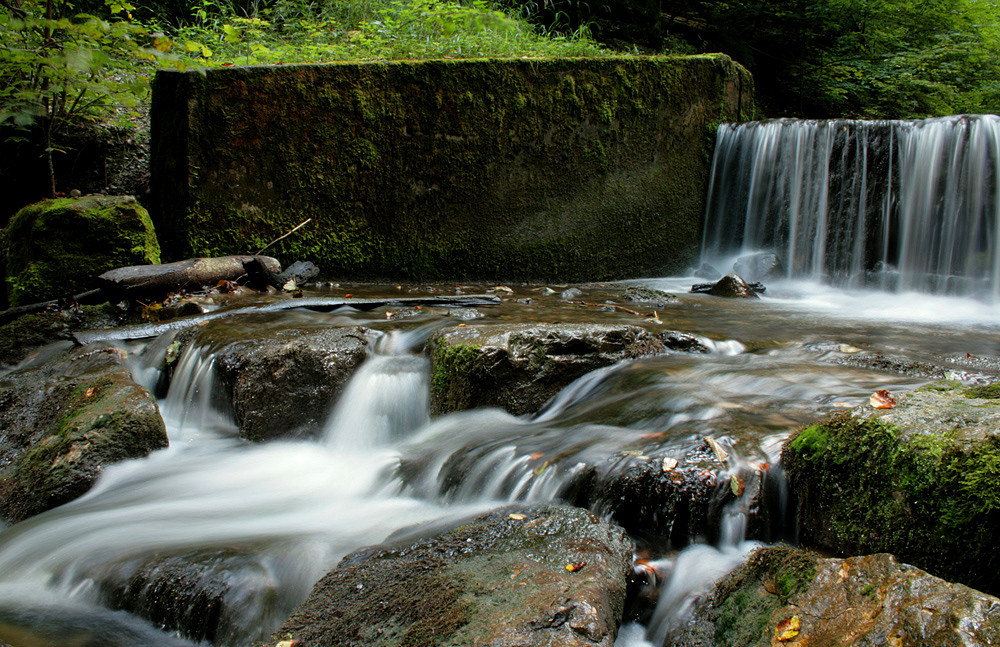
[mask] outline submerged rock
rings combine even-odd
[[[697,605],[691,622],[672,638],[670,644],[680,647],[763,647],[782,645],[787,647],[857,645],[923,645],[941,647],[1000,644],[1000,600],[959,584],[952,584],[909,565],[898,563],[892,555],[881,554],[853,557],[847,559],[823,558],[805,551],[781,546],[757,550],[748,562],[719,583],[711,594]]]
[[[127,265],[160,263],[160,249],[149,213],[131,196],[90,196],[79,199],[68,198],[42,201],[24,208],[15,215],[0,239],[5,266],[5,296],[10,305],[15,306],[78,293],[96,286],[96,276],[102,272]]]
[[[587,372],[625,359],[664,352],[666,348],[663,340],[644,328],[630,325],[576,324],[491,324],[450,329],[436,335],[429,343],[432,353],[432,381],[431,404],[433,412],[439,413],[495,405],[517,415],[538,411],[558,391]]]
[[[629,286],[624,292],[622,296],[625,300],[637,303],[647,304],[657,309],[666,307],[668,304],[680,302],[676,296],[660,290],[656,290],[640,286]]]
[[[274,626],[291,611],[292,606],[285,603],[276,580],[267,561],[250,552],[226,548],[198,550],[184,553],[126,560],[90,573],[87,577],[96,581],[104,603],[111,608],[128,611],[170,631],[177,632],[189,639],[221,645],[245,644],[262,635],[253,635],[252,626]]]
[[[329,407],[355,370],[366,359],[369,343],[368,330],[360,327],[331,328],[325,327],[277,327],[263,323],[258,325],[249,321],[214,320],[204,325],[192,342],[217,349],[215,369],[232,407],[242,437],[255,442],[314,435],[321,429],[329,412]]]
[[[6,374],[0,380],[0,465],[0,515],[10,521],[17,521],[65,503],[85,493],[92,485],[105,465],[126,459],[141,457],[167,445],[166,431],[155,400],[148,391],[134,382],[123,361],[123,351],[110,346],[92,345],[77,349],[47,363]]]
[[[778,256],[772,253],[761,252],[740,257],[736,261],[733,266],[733,272],[743,278],[748,282],[758,282],[775,276],[783,268]]]
[[[613,646],[622,613],[633,546],[622,530],[581,509],[564,506],[500,509],[437,535],[364,550],[347,557],[318,583],[309,597],[275,633],[270,645],[283,638],[298,641],[301,647],[340,646],[503,646],[516,645]]]
[[[751,299],[758,298],[758,293],[764,291],[763,286],[758,283],[752,284],[747,283],[743,278],[736,274],[728,274],[713,284],[700,284],[692,286],[691,291],[697,293],[705,293],[726,298],[747,298]]]
[[[990,390],[965,389],[954,383],[941,383],[895,398],[895,408],[875,409],[867,405],[800,430],[785,446],[782,461],[786,467],[792,491],[797,497],[802,542],[842,554],[889,552],[932,573],[993,593],[1000,591],[1000,555],[995,549],[995,540],[1000,531],[1000,489],[996,486],[1000,467],[1000,402]],[[873,401],[883,407],[892,404],[885,397]]]

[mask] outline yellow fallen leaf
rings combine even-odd
[[[854,354],[862,351],[862,349],[856,347],[848,344],[841,344],[839,348],[840,352],[847,354]]]
[[[730,479],[730,488],[733,494],[738,497],[744,493],[745,489],[745,483],[737,474],[733,474]]]
[[[523,520],[527,517],[523,514],[517,513],[511,513],[513,514],[509,514],[509,518],[513,520]]]
[[[722,447],[720,443],[711,436],[708,436],[704,439],[711,448],[719,462],[725,464],[729,456],[728,452]]]
[[[800,620],[798,616],[794,616],[778,623],[775,628],[775,639],[782,642],[789,641],[795,638],[799,633],[801,626]]]

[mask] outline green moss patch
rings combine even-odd
[[[301,258],[313,259],[328,275],[361,279],[545,279],[571,281],[656,275],[686,266],[697,250],[707,172],[705,124],[738,118],[749,109],[752,81],[744,70],[725,57],[618,57],[517,60],[450,60],[215,69],[204,72],[159,72],[153,87],[153,211],[170,257],[252,252],[311,217],[312,223],[270,250],[284,263]]]
[[[160,249],[149,213],[132,198],[122,197],[88,196],[84,198],[47,200],[25,207],[12,218],[0,241],[5,262],[5,296],[10,305],[15,306],[78,293],[96,286],[96,276],[108,270],[121,266],[160,263]]]
[[[975,421],[973,405],[960,405],[965,399],[952,393],[926,392],[900,416],[885,414],[883,419],[842,414],[801,430],[786,446],[783,457],[792,489],[798,496],[802,541],[844,554],[887,552],[943,578],[960,581],[990,593],[1000,592],[1000,561],[995,550],[995,539],[1000,529],[1000,434],[989,431],[990,419]],[[909,421],[921,419],[923,424],[917,429]]]

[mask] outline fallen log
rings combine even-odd
[[[495,295],[464,295],[459,296],[375,298],[291,298],[269,304],[224,310],[181,318],[165,322],[101,330],[76,332],[73,336],[75,342],[81,345],[110,340],[130,340],[156,337],[170,330],[182,330],[216,318],[301,308],[319,312],[329,312],[345,306],[364,311],[383,306],[410,306],[467,307],[500,304],[500,298]]]
[[[202,286],[214,286],[220,281],[234,281],[246,275],[245,263],[256,261],[269,273],[276,274],[282,271],[279,262],[272,257],[244,255],[195,258],[165,264],[122,267],[103,273],[98,278],[100,288],[110,299],[135,298],[161,296],[186,289],[196,289]]]

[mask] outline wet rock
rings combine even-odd
[[[783,269],[779,257],[773,253],[761,252],[754,254],[743,256],[737,259],[733,266],[733,272],[743,278],[748,282],[758,282],[775,276]]]
[[[704,263],[697,269],[693,271],[692,276],[715,282],[723,276],[722,272],[712,265],[708,263]]]
[[[433,336],[429,343],[432,354],[432,382],[431,405],[434,412],[439,413],[486,406],[496,406],[518,415],[537,411],[556,393],[577,378],[590,371],[625,359],[664,352],[664,342],[645,328],[629,325],[567,324],[495,324],[451,329]]]
[[[160,263],[160,249],[148,212],[131,196],[88,196],[80,199],[68,198],[42,201],[24,208],[13,217],[0,239],[0,246],[5,263],[5,293],[8,303],[13,306],[47,300],[97,287],[95,278],[98,274],[119,266]]]
[[[569,288],[560,293],[560,298],[564,300],[570,300],[582,296],[583,292],[577,288]]]
[[[706,293],[715,296],[727,298],[758,298],[758,293],[763,292],[765,288],[759,284],[749,284],[736,274],[730,274],[725,276],[714,284],[699,284],[692,286],[691,291],[695,293]]]
[[[295,261],[278,275],[279,280],[284,284],[292,280],[299,288],[318,276],[320,272],[319,268],[313,263],[308,261]]]
[[[717,585],[714,591],[696,607],[693,620],[670,643],[678,647],[783,645],[788,647],[854,645],[931,645],[938,647],[1000,644],[1000,600],[960,584],[953,584],[908,565],[898,563],[892,555],[878,554],[841,559],[821,558],[810,552],[784,547],[758,549],[745,564]]]
[[[894,394],[895,408],[875,409],[867,405],[800,430],[785,446],[782,460],[788,472],[791,489],[797,496],[801,541],[841,554],[891,552],[905,561],[938,575],[991,593],[1000,592],[1000,556],[995,549],[995,538],[1000,531],[1000,489],[996,487],[1000,463],[1000,401],[952,383],[941,383],[907,394]]]
[[[246,635],[250,626],[276,626],[292,609],[292,605],[284,604],[269,565],[253,553],[230,549],[217,549],[133,559],[111,564],[88,574],[98,585],[102,600],[107,606],[133,613],[165,629],[177,632],[189,639],[223,645],[245,644],[263,635]]]
[[[471,320],[485,317],[485,314],[481,311],[475,308],[450,308],[448,311],[448,316],[461,320]]]
[[[624,300],[637,303],[647,304],[652,307],[657,309],[666,307],[668,304],[680,302],[677,297],[669,293],[640,286],[629,286],[624,292],[622,296]]]
[[[141,457],[167,445],[166,432],[155,401],[149,392],[134,382],[123,362],[123,351],[109,346],[91,345],[66,353],[52,361],[9,373],[0,378],[0,477],[0,515],[10,521],[17,521],[67,502],[85,493],[92,485],[105,465],[126,459]]]
[[[97,328],[111,328],[125,323],[128,313],[115,305],[105,304],[100,306],[82,306],[63,310],[26,315],[0,326],[0,367],[16,364],[41,347],[53,342],[71,340],[73,332]]]
[[[354,371],[365,359],[369,343],[366,329],[358,327],[337,328],[303,327],[276,328],[268,325],[239,324],[233,321],[214,320],[204,326],[195,341],[218,349],[215,368],[232,406],[241,436],[254,442],[314,435],[321,429],[329,412],[329,407]]]
[[[337,568],[320,580],[309,597],[275,633],[268,646],[285,637],[300,641],[301,647],[386,645],[491,646],[526,645],[613,646],[623,607],[627,578],[630,571],[631,543],[622,530],[586,511],[565,506],[500,509],[435,536],[361,551],[345,558]]]

